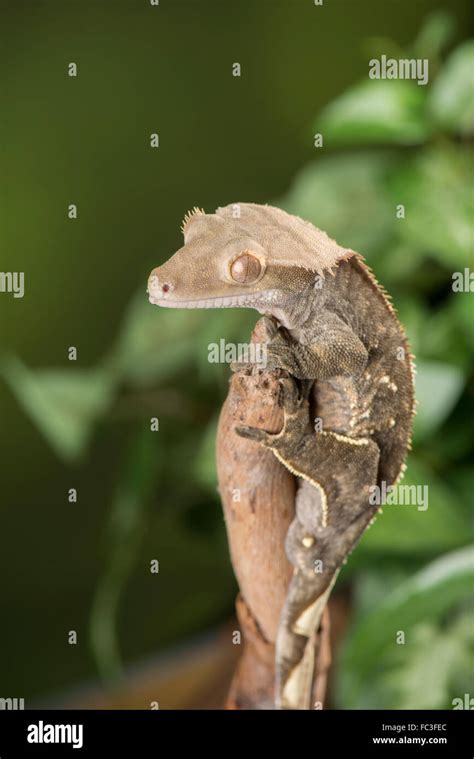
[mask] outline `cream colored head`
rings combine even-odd
[[[340,247],[325,234],[311,224],[274,207],[243,203],[236,203],[219,209],[213,214],[206,214],[198,209],[187,215],[183,223],[184,245],[164,264],[151,271],[148,283],[149,301],[160,306],[179,308],[201,308],[243,306],[261,308],[263,303],[274,301],[282,289],[282,281],[288,291],[294,291],[309,272],[323,275],[340,261],[350,256],[354,252]],[[282,277],[282,270],[290,267],[292,271]]]

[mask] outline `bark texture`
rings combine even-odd
[[[296,479],[275,457],[272,452],[236,434],[235,428],[244,425],[261,427],[270,432],[281,431],[284,415],[278,404],[279,390],[278,377],[284,375],[281,371],[252,373],[241,371],[232,376],[228,395],[221,412],[217,437],[217,463],[219,486],[227,530],[231,559],[240,590],[236,605],[239,622],[243,637],[244,649],[233,679],[226,708],[237,709],[273,709],[275,641],[280,614],[293,570],[285,555],[285,536],[294,515]],[[315,683],[314,696],[316,701],[323,701],[329,656],[328,617],[326,613],[319,638],[323,640],[317,656],[319,675]],[[253,342],[264,338],[260,321],[252,337]]]

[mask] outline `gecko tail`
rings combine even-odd
[[[293,604],[289,604],[289,599],[296,597],[301,599],[300,590],[309,591],[307,577],[303,578],[297,569],[290,584],[290,592],[282,612],[276,644],[275,709],[298,710],[310,710],[313,706],[311,702],[315,675],[315,664],[318,633],[323,613],[340,570],[335,572],[326,590],[314,600],[308,599],[308,607],[295,619]]]

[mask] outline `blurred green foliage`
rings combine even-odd
[[[464,421],[473,410],[473,294],[452,292],[452,275],[474,265],[474,157],[471,142],[474,132],[474,42],[464,42],[441,63],[442,47],[450,37],[451,17],[438,13],[430,18],[412,48],[399,52],[400,57],[430,57],[431,74],[437,68],[436,76],[426,88],[411,80],[364,80],[326,107],[315,121],[314,132],[323,134],[326,156],[300,173],[281,203],[286,210],[311,220],[344,245],[363,251],[378,277],[392,295],[417,361],[417,414],[414,427],[414,443],[403,485],[428,485],[429,506],[426,512],[410,506],[388,506],[365,536],[344,571],[352,579],[355,591],[355,621],[339,663],[335,702],[342,708],[452,708],[452,699],[469,691],[469,672],[472,683],[474,643],[473,616],[474,556],[471,548],[443,554],[472,541],[474,476],[471,464],[474,447],[473,427]],[[397,631],[405,634],[403,643],[396,644]],[[402,204],[406,214],[399,219],[396,210]]]
[[[473,612],[474,563],[472,549],[465,548],[472,539],[472,512],[474,431],[466,419],[473,414],[474,323],[471,292],[452,293],[452,274],[473,266],[473,223],[474,43],[470,40],[444,55],[452,30],[451,18],[439,13],[429,19],[411,48],[404,51],[388,40],[368,40],[372,53],[394,49],[402,56],[430,57],[430,84],[424,88],[411,81],[363,80],[326,107],[316,118],[313,131],[324,135],[323,155],[300,171],[285,196],[274,199],[274,203],[315,223],[344,245],[361,251],[392,296],[416,357],[418,413],[405,483],[429,486],[429,509],[419,512],[414,506],[388,506],[349,559],[339,582],[352,584],[355,616],[339,664],[334,700],[341,708],[450,708],[452,699],[470,690],[467,674],[473,643]],[[146,527],[146,504],[159,493],[172,489],[178,516],[165,511],[162,528],[169,530],[170,542],[188,540],[190,563],[206,562],[206,546],[186,537],[179,528],[180,508],[191,489],[200,493],[203,508],[187,515],[197,535],[223,526],[218,517],[214,447],[218,402],[225,392],[229,368],[207,363],[207,345],[225,335],[226,341],[245,341],[255,321],[255,313],[238,311],[211,312],[158,310],[149,305],[142,290],[130,303],[114,344],[97,368],[86,371],[67,369],[30,370],[14,357],[3,361],[0,370],[12,393],[58,455],[68,462],[78,461],[89,448],[95,427],[121,415],[131,419],[130,446],[113,501],[105,540],[104,566],[92,610],[91,641],[102,676],[112,681],[121,671],[116,625],[121,594],[140,551],[140,539]],[[188,603],[179,622],[167,621],[172,634],[185,616],[204,619],[216,600],[197,593],[194,605]],[[170,448],[173,471],[159,469],[159,446]],[[160,436],[147,435],[151,415],[160,418]],[[397,631],[405,632],[405,645],[396,645]],[[405,218],[396,218],[399,204],[405,205]],[[210,513],[203,503],[215,505]]]

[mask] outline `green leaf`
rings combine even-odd
[[[406,286],[416,275],[417,270],[423,266],[425,256],[423,251],[412,246],[408,246],[406,243],[397,241],[390,247],[382,251],[377,255],[375,264],[377,275],[377,280],[385,282],[390,289],[391,285],[401,284],[404,292],[408,289]]]
[[[360,692],[368,682],[372,689],[374,677],[384,672],[386,660],[396,649],[396,636],[398,631],[403,631],[408,639],[417,624],[436,619],[461,603],[471,598],[474,579],[474,547],[470,546],[461,550],[448,554],[433,562],[388,594],[373,612],[358,620],[348,640],[341,659],[339,670],[340,699],[344,708],[351,708],[360,703]]]
[[[276,202],[290,213],[299,215],[325,230],[341,244],[366,254],[374,253],[385,245],[395,222],[393,206],[383,193],[383,183],[393,159],[381,152],[365,152],[327,157],[304,168],[297,176],[287,194]]]
[[[121,330],[114,347],[106,360],[106,364],[119,380],[127,382],[139,388],[148,386],[173,377],[193,367],[198,370],[200,379],[213,377],[214,383],[218,376],[215,365],[208,362],[208,343],[224,338],[228,341],[235,339],[248,341],[256,318],[256,312],[249,309],[202,310],[190,309],[165,309],[152,306],[140,292],[132,301],[125,316]]]
[[[373,613],[357,623],[346,654],[348,660],[364,662],[364,668],[370,669],[378,665],[372,656],[367,654],[374,651],[380,652],[392,644],[394,631],[402,628],[406,629],[417,622],[436,618],[463,601],[471,599],[474,580],[474,546],[469,546],[463,549],[447,554],[431,563],[412,577],[404,582],[386,598]]]
[[[143,293],[139,293],[132,301],[127,311],[116,343],[106,362],[120,381],[125,381],[139,387],[151,385],[160,380],[171,377],[193,363],[195,356],[195,348],[196,332],[208,313],[204,311],[181,309],[165,309],[152,306]]]
[[[111,401],[114,389],[113,381],[106,371],[101,369],[69,369],[31,370],[24,366],[19,359],[11,358],[4,361],[0,367],[0,372],[23,409],[59,457],[69,461],[76,461],[84,451],[91,435],[94,423],[104,414]]]
[[[425,113],[426,92],[424,87],[411,80],[385,80],[368,79],[351,88],[323,109],[314,126],[314,131],[323,135],[325,146],[344,144],[348,145],[365,144],[396,144],[409,145],[421,143],[429,136],[431,129]]]
[[[398,486],[412,488],[407,492],[409,503],[386,504],[374,523],[365,533],[357,550],[359,554],[376,554],[386,556],[433,556],[442,552],[464,545],[473,533],[472,527],[458,507],[457,499],[444,482],[413,456],[409,456],[407,471]]]
[[[413,46],[413,54],[415,58],[425,58],[429,59],[430,65],[430,74],[433,62],[438,58],[444,49],[451,40],[455,30],[455,24],[453,16],[449,12],[441,11],[437,11],[432,13],[426,18]]]
[[[210,310],[206,312],[207,317],[195,335],[196,361],[200,378],[206,379],[214,384],[219,377],[224,377],[226,382],[231,373],[228,362],[219,367],[214,363],[209,362],[209,346],[214,343],[219,344],[220,340],[224,339],[226,344],[233,343],[248,343],[254,326],[258,318],[257,311],[250,309],[233,308],[229,309]]]
[[[469,295],[454,293],[449,299],[443,302],[441,307],[434,311],[428,311],[419,331],[420,349],[425,359],[441,362],[445,364],[448,360],[450,365],[458,367],[466,376],[469,372],[472,360],[472,352],[468,337],[469,328],[465,331],[462,317],[458,310],[458,300]],[[470,322],[474,321],[471,314]]]
[[[397,220],[399,236],[410,246],[423,249],[427,254],[435,257],[449,270],[461,270],[472,262],[472,249],[474,237],[474,194],[472,188],[472,178],[474,174],[474,157],[472,151],[460,146],[432,148],[417,155],[410,164],[404,164],[389,183],[389,189],[394,206],[401,204],[405,206],[405,217]]]
[[[416,357],[423,346],[422,339],[423,324],[429,317],[429,312],[416,294],[410,297],[402,294],[400,298],[394,298],[399,318],[405,329],[408,337],[410,348]]]
[[[466,622],[474,627],[474,614],[463,614],[460,620],[444,629],[423,622],[413,627],[404,651],[399,651],[392,669],[384,678],[389,691],[393,692],[394,707],[398,709],[434,709],[452,707],[452,699],[450,686],[458,673],[468,666],[472,652],[472,630],[467,629]]]
[[[431,89],[428,106],[435,119],[444,128],[458,132],[463,135],[472,134],[474,129],[474,40],[469,40],[457,48],[448,59],[435,81]]]
[[[457,367],[439,362],[417,361],[416,388],[417,409],[414,424],[414,437],[418,440],[432,434],[435,430],[439,428],[452,411],[462,392],[465,380],[463,372]]]
[[[91,646],[102,680],[109,685],[122,677],[122,666],[118,636],[117,621],[120,601],[134,564],[137,558],[141,540],[145,529],[145,509],[153,484],[155,470],[156,450],[155,441],[149,431],[143,428],[132,438],[121,472],[120,480],[109,517],[106,531],[107,541],[107,556],[102,574],[97,585],[92,606],[89,625],[89,634]]]

